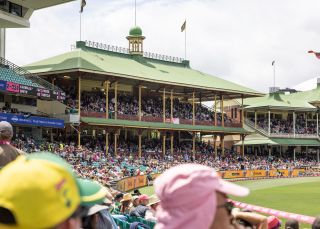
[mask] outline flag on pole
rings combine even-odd
[[[275,60],[272,61],[272,66],[274,66],[275,62]]]
[[[185,20],[181,27],[181,32],[183,32],[186,28],[186,20]]]
[[[316,58],[320,59],[320,53],[319,52],[315,52],[311,50],[309,51],[308,52],[308,53],[312,53],[315,54]]]
[[[86,5],[86,0],[81,0],[81,6],[80,13],[82,13],[84,8]]]

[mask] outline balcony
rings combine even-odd
[[[92,112],[82,111],[81,113],[81,117],[105,118],[106,116],[105,112]],[[193,123],[191,119],[184,119],[174,118],[172,121],[170,118],[166,118],[166,123],[180,124],[187,125],[192,125]],[[140,121],[149,122],[158,122],[162,123],[164,118],[160,117],[146,116],[142,116]],[[139,117],[137,116],[121,114],[117,114],[117,119],[122,120],[139,121]],[[212,121],[205,121],[195,120],[195,125],[206,126],[214,126],[214,122]],[[235,123],[233,122],[225,122],[224,125],[226,127],[237,128],[241,128],[242,124],[239,122]],[[114,113],[109,112],[109,117],[110,119],[114,119]],[[222,126],[222,122],[218,122],[216,126]]]

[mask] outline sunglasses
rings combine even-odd
[[[225,208],[229,215],[231,215],[232,210],[234,207],[233,203],[231,202],[224,202],[226,203],[217,206],[218,210],[220,208]]]

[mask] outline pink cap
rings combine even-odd
[[[149,200],[149,199],[148,195],[144,194],[143,194],[139,196],[139,200]]]
[[[156,225],[155,229],[178,229],[182,228],[187,229],[205,229],[209,228],[214,218],[216,211],[217,202],[216,191],[237,196],[245,196],[249,194],[249,189],[222,180],[214,170],[206,166],[194,164],[185,164],[183,165],[176,166],[166,171],[155,180],[155,191],[161,200],[160,205],[157,210],[156,215],[158,221]]]
[[[267,220],[268,222],[268,229],[273,229],[281,226],[281,221],[279,220],[280,219],[274,216],[269,216]]]

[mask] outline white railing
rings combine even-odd
[[[262,128],[257,125],[255,127],[255,125],[251,120],[247,119],[245,119],[245,124],[254,129],[260,133],[266,136],[269,136],[268,131],[266,131],[266,130]]]
[[[130,53],[128,48],[121,47],[97,42],[91,41],[85,41],[86,46],[89,47],[100,49],[108,51],[120,53],[124,54],[128,54]],[[155,53],[147,52],[143,52],[143,57],[164,61],[172,62],[177,63],[181,63],[185,60],[182,58],[165,55]]]
[[[272,133],[269,135],[268,131],[264,129],[257,125],[256,128],[254,122],[248,119],[245,119],[245,124],[250,127],[262,134],[269,137],[284,138],[302,138],[315,139],[320,137],[316,134],[302,134],[284,133]]]

